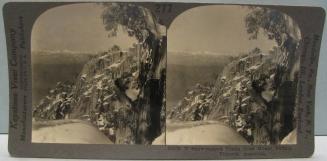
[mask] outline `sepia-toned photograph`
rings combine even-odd
[[[300,58],[298,48],[301,42],[301,32],[295,21],[287,15],[279,11],[266,8],[235,5],[212,5],[192,8],[182,13],[174,19],[167,32],[168,37],[167,56],[167,100],[166,145],[264,145],[297,144],[296,118],[298,78]]]
[[[82,144],[141,144],[150,145],[160,135],[165,135],[165,94],[166,68],[166,28],[158,22],[157,18],[149,9],[128,3],[80,3],[76,4],[63,5],[49,9],[40,15],[34,24],[31,39],[32,61],[32,99],[33,108],[32,143],[59,143]]]
[[[32,142],[39,143],[113,144],[178,145],[262,145],[297,144],[296,117],[299,66],[300,60],[298,50],[301,40],[301,31],[293,19],[280,11],[260,7],[233,5],[213,5],[196,7],[187,10],[175,17],[168,29],[162,24],[152,11],[144,7],[126,3],[81,3],[58,6],[45,11],[34,23],[31,40],[32,48],[32,85],[33,101]]]
[[[322,145],[315,135],[316,90],[319,85],[320,52],[324,38],[325,9],[316,5],[276,2],[229,2],[225,1],[218,2],[135,2],[9,2],[3,5],[3,16],[7,50],[9,99],[8,153],[13,157],[80,159],[149,160],[163,159],[168,160],[198,160],[298,158],[311,158],[317,146]]]

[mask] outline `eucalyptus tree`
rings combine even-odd
[[[103,23],[105,28],[108,32],[108,37],[115,37],[120,28],[130,36],[136,38],[142,51],[140,55],[139,62],[138,84],[139,92],[136,100],[132,104],[134,113],[135,123],[136,124],[134,130],[136,143],[143,144],[150,144],[155,138],[161,134],[164,122],[161,118],[164,112],[164,93],[166,65],[165,67],[166,41],[165,28],[159,24],[156,16],[147,8],[130,3],[102,3],[104,10],[102,14]]]
[[[267,38],[276,42],[277,46],[273,48],[271,54],[276,54],[274,56],[276,60],[276,66],[274,74],[274,83],[273,88],[275,92],[272,100],[267,102],[268,111],[268,115],[270,127],[268,127],[270,135],[270,142],[277,143],[296,127],[296,117],[295,112],[296,106],[296,97],[298,82],[297,78],[299,70],[300,53],[297,49],[301,48],[303,41],[301,41],[301,34],[299,26],[296,23],[291,17],[277,10],[273,9],[258,7],[250,7],[250,13],[246,16],[245,20],[247,32],[250,36],[249,39],[257,39],[259,34],[263,33]],[[278,121],[277,117],[280,117]]]

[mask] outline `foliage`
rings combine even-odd
[[[106,30],[110,32],[108,36],[116,36],[119,28],[119,26],[121,26],[123,30],[127,32],[129,36],[134,37],[140,42],[144,41],[146,37],[145,33],[147,30],[147,17],[146,12],[144,8],[133,4],[127,3],[102,3],[105,9],[104,10],[101,16]]]
[[[250,39],[256,39],[261,30],[263,30],[266,35],[267,35],[269,39],[274,40],[276,41],[279,46],[281,46],[283,42],[283,35],[287,34],[288,36],[288,30],[287,21],[284,14],[276,10],[265,8],[251,7],[252,12],[247,15],[245,19],[247,30],[248,33],[251,34]]]
[[[133,101],[132,105],[135,110],[135,114],[134,121],[136,124],[134,131],[135,142],[138,144],[150,144],[155,138],[161,134],[161,127],[163,127],[165,122],[160,122],[164,119],[160,119],[161,115],[164,114],[164,106],[163,102],[164,98],[165,70],[160,64],[164,61],[164,57],[166,45],[166,40],[161,36],[159,31],[160,29],[156,18],[148,9],[129,3],[102,3],[104,10],[102,14],[103,23],[110,36],[116,36],[118,30],[123,29],[123,31],[127,32],[129,36],[134,37],[142,44],[142,55],[139,64],[138,87],[139,91],[136,100]],[[156,71],[160,71],[157,74]]]
[[[111,47],[111,51],[121,51],[121,49],[118,45],[114,45]]]
[[[261,53],[261,49],[257,47],[253,49],[250,53],[251,54],[260,54]]]

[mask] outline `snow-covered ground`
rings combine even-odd
[[[95,127],[89,123],[85,121],[77,120],[60,120],[58,121],[35,122],[33,122],[32,138],[32,142],[39,143],[65,143],[70,144],[68,143],[77,144],[112,144],[112,142],[102,133]]]
[[[153,145],[162,145],[166,143],[168,145],[244,145],[248,144],[246,140],[234,130],[218,122],[212,121],[205,121],[173,122],[169,120],[167,122],[167,130],[166,134],[167,135],[163,134],[153,141]]]
[[[282,141],[281,144],[296,144],[297,142],[297,130],[295,129],[287,135]]]

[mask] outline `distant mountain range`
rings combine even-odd
[[[36,50],[31,52],[34,54],[41,54],[45,55],[54,54],[64,54],[62,53],[69,54],[96,54],[95,52],[83,51],[84,52],[80,51],[74,51],[66,49],[62,50]],[[101,53],[100,51],[99,53]]]
[[[57,82],[73,81],[81,71],[84,64],[93,57],[94,54],[88,53],[90,54],[69,54],[62,52],[55,52],[49,53],[44,51],[40,52],[41,51],[32,53],[32,69],[33,91],[33,104],[37,103],[49,90],[55,86]]]
[[[218,53],[216,54],[212,52],[198,52],[194,53],[180,52],[168,52],[167,57],[168,58],[167,62],[168,64],[187,65],[195,66],[199,65],[204,66],[208,66],[222,63],[229,59],[231,59],[234,57],[227,55],[229,54],[222,54]]]

